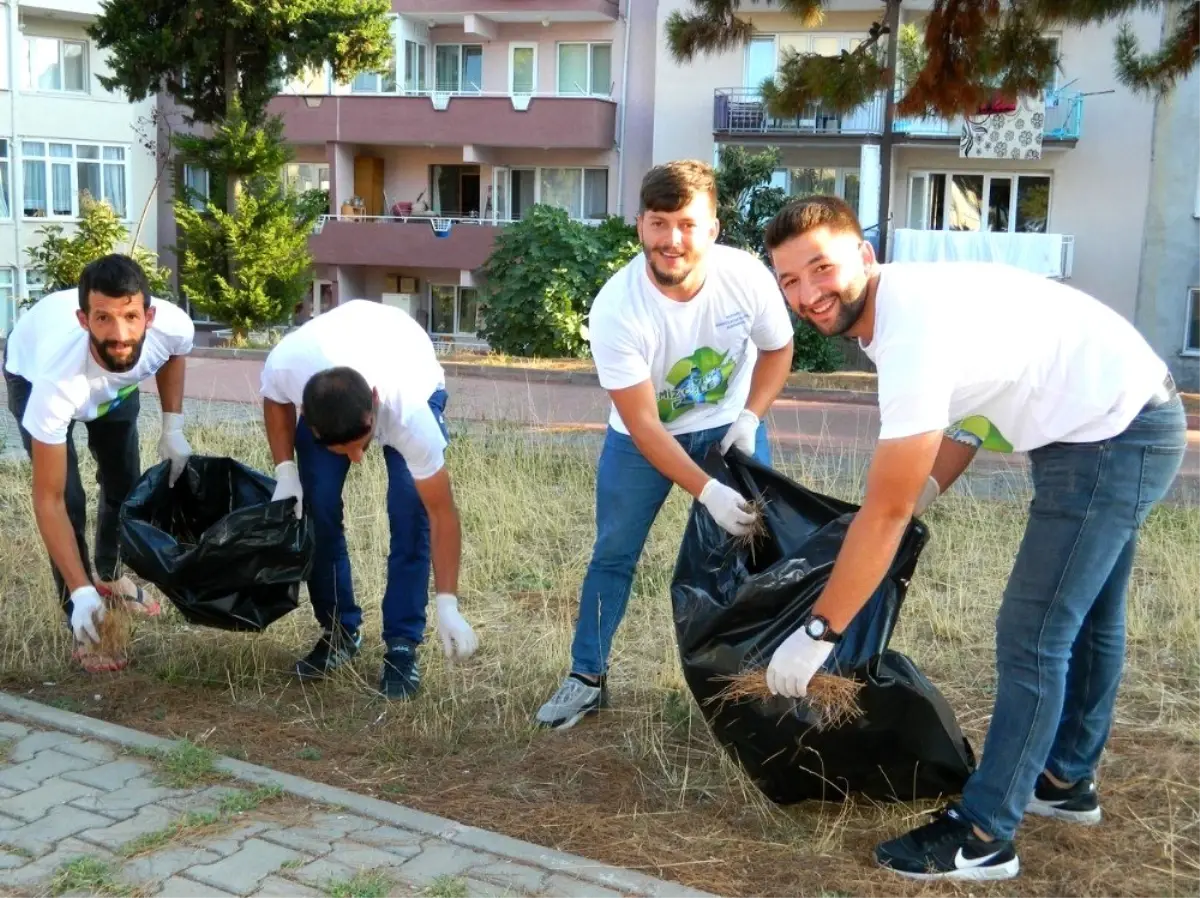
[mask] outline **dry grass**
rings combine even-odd
[[[386,703],[374,694],[383,649],[378,639],[388,540],[382,461],[376,452],[347,479],[344,508],[355,587],[366,616],[364,650],[352,668],[317,686],[297,684],[288,671],[319,631],[305,605],[261,634],[232,634],[188,625],[169,605],[160,620],[136,622],[126,672],[92,677],[75,670],[30,507],[28,465],[0,465],[0,684],[42,701],[75,701],[87,713],[295,773],[724,895],[967,894],[966,887],[901,883],[870,865],[872,846],[916,823],[927,808],[860,802],[771,806],[712,739],[682,677],[674,641],[668,587],[689,504],[677,490],[667,502],[647,545],[611,662],[612,709],[565,733],[536,732],[530,720],[566,672],[578,592],[593,540],[595,444],[573,435],[530,442],[525,434],[492,428],[456,440],[449,454],[465,537],[461,608],[481,636],[481,650],[467,663],[448,665],[433,638],[420,648],[424,692],[411,703]],[[1129,595],[1127,668],[1112,739],[1099,773],[1106,824],[1084,830],[1041,819],[1027,820],[1019,837],[1023,875],[1015,882],[971,887],[975,895],[1195,895],[1200,889],[1200,732],[1200,514],[1195,507],[1161,507],[1146,526]],[[933,536],[917,570],[893,645],[911,656],[946,695],[977,750],[992,711],[995,611],[1023,529],[1024,509],[1015,503],[976,500],[955,490],[926,515]],[[271,463],[259,427],[199,426],[192,416],[188,434],[197,453],[230,454],[269,472]],[[831,459],[807,456],[783,470],[814,488],[850,500],[861,496],[863,459],[843,459],[854,475],[833,477]],[[158,422],[148,417],[142,458],[153,459]],[[90,460],[83,452],[85,484],[95,483]]]
[[[856,699],[864,684],[851,678],[817,672],[811,679],[804,698],[796,701],[808,707],[818,715],[814,726],[819,730],[833,729],[849,723],[861,716],[863,712]],[[720,704],[725,702],[750,700],[769,701],[775,697],[768,687],[765,669],[755,669],[717,679],[728,684],[707,701]]]

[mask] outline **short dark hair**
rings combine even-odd
[[[145,272],[133,258],[125,254],[113,253],[94,260],[83,269],[78,286],[80,310],[89,312],[89,295],[94,291],[111,298],[124,298],[142,294],[145,309],[149,310],[151,303],[151,292]]]
[[[863,232],[855,212],[850,205],[838,197],[817,195],[791,201],[782,208],[769,222],[764,232],[764,245],[771,252],[786,241],[825,226],[835,232],[855,234],[859,239],[863,239]]]
[[[327,369],[312,376],[305,385],[302,397],[303,414],[316,442],[324,446],[339,446],[362,438],[370,432],[372,424],[371,418],[374,402],[372,389],[360,373],[345,366]]]
[[[670,162],[651,168],[643,178],[640,193],[641,211],[677,212],[692,201],[696,196],[705,195],[709,197],[715,210],[718,205],[716,175],[711,165],[697,160],[683,160]]]

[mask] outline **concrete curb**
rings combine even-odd
[[[219,756],[215,767],[237,779],[257,785],[273,785],[294,796],[327,805],[336,805],[386,824],[443,840],[462,847],[483,851],[571,876],[589,883],[630,894],[668,898],[714,898],[709,894],[632,871],[610,866],[412,809],[246,762]],[[0,714],[35,723],[73,734],[133,748],[169,751],[177,742],[0,692]]]

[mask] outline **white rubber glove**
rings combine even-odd
[[[162,418],[162,431],[158,447],[160,460],[170,461],[169,486],[173,487],[185,468],[192,451],[191,447],[183,433],[184,416],[179,413],[164,412]]]
[[[295,510],[295,515],[298,520],[302,518],[303,511],[302,507],[303,491],[296,463],[292,461],[285,461],[276,465],[275,476],[277,483],[271,501],[280,501],[292,498],[296,499]]]
[[[924,513],[940,494],[940,486],[937,480],[931,475],[928,479],[914,507],[913,517],[916,517]]]
[[[442,643],[445,656],[452,660],[467,660],[478,648],[478,638],[458,609],[456,595],[441,593],[436,596],[437,620],[437,630]]]
[[[69,621],[77,641],[98,643],[100,639],[97,628],[105,614],[105,606],[97,589],[93,586],[84,586],[73,591],[70,596],[73,607]]]
[[[757,432],[760,420],[756,414],[748,409],[743,409],[720,443],[720,452],[724,456],[731,447],[736,447],[748,456],[753,456],[755,448]]]
[[[735,490],[710,478],[697,500],[705,506],[716,522],[725,530],[733,536],[741,536],[749,532],[756,518],[748,509],[748,501]]]
[[[834,647],[834,643],[824,640],[813,640],[802,627],[788,637],[774,652],[766,674],[767,685],[772,694],[801,699],[806,695],[808,684],[815,673],[820,670]]]

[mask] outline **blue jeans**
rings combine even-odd
[[[963,815],[996,839],[1012,839],[1043,768],[1068,784],[1093,775],[1111,728],[1124,657],[1126,591],[1133,565],[1138,533],[1152,507],[1167,493],[1180,466],[1186,445],[1186,422],[1178,397],[1161,406],[1143,410],[1124,432],[1106,441],[1079,444],[1055,443],[1030,452],[1034,491],[1029,520],[999,611],[996,636],[997,688],[994,711],[978,768],[964,788],[961,804]]]
[[[581,589],[579,614],[572,649],[572,672],[598,677],[605,673],[614,635],[624,615],[631,589],[634,572],[652,525],[673,484],[646,460],[630,437],[609,427],[598,463],[596,490],[596,538],[590,563]],[[677,436],[677,440],[694,461],[701,462],[711,446],[723,438],[728,429],[728,425]],[[764,422],[758,427],[754,457],[764,464],[771,464],[766,427]]]
[[[360,628],[363,613],[355,600],[343,523],[342,489],[351,463],[349,459],[317,444],[302,415],[297,423],[296,450],[298,469],[304,494],[305,514],[312,514],[315,542],[312,572],[307,584],[316,619],[328,631],[336,622],[351,632]],[[390,534],[386,587],[382,605],[383,628],[382,637],[385,643],[398,637],[419,645],[424,636],[431,559],[428,517],[403,456],[390,446],[382,447],[388,476],[387,506]],[[447,441],[450,437],[443,417],[448,393],[438,389],[428,401]]]

